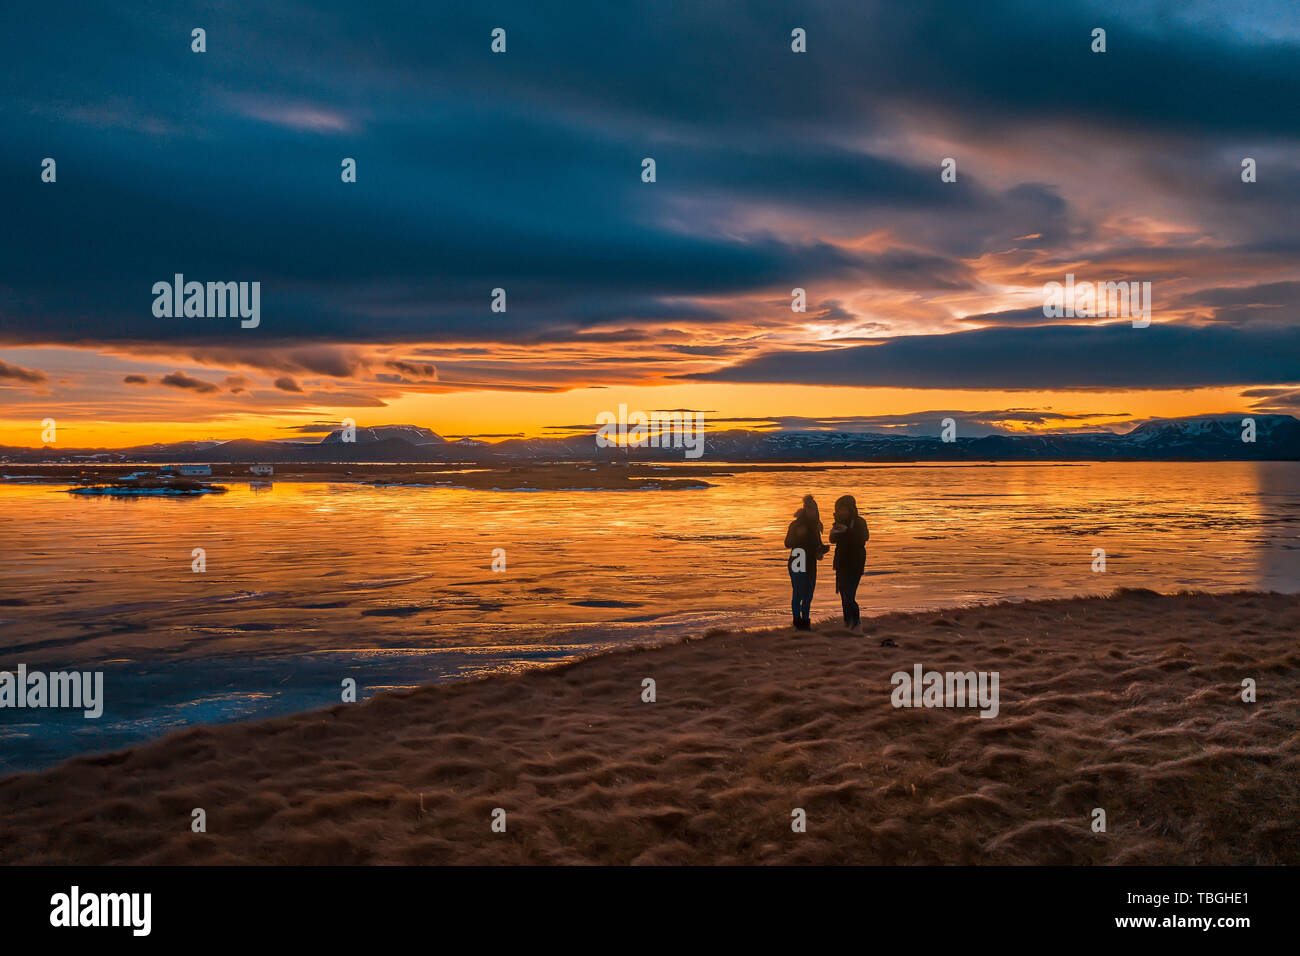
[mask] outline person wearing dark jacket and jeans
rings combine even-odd
[[[785,537],[785,546],[791,550],[788,560],[788,567],[792,588],[792,611],[795,629],[810,630],[810,609],[816,582],[816,564],[829,550],[829,546],[822,543],[821,534],[823,528],[815,499],[809,495],[804,497],[804,506],[797,511]]]
[[[860,623],[860,610],[856,600],[856,592],[865,567],[865,544],[869,537],[869,531],[865,521],[858,513],[855,500],[852,496],[844,495],[836,501],[834,513],[835,521],[829,534],[829,540],[836,546],[833,563],[836,579],[836,590],[841,598],[845,627],[856,628]]]

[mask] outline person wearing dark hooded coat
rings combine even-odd
[[[796,512],[785,537],[785,546],[791,550],[788,560],[788,567],[792,588],[792,612],[795,629],[810,630],[810,609],[816,582],[817,562],[831,549],[821,541],[822,524],[815,499],[809,494],[803,500],[803,507]]]
[[[865,521],[858,513],[855,498],[846,494],[836,501],[834,512],[835,520],[828,537],[835,547],[833,563],[836,579],[836,591],[840,595],[845,626],[854,629],[860,624],[860,610],[856,600],[856,592],[865,568],[865,544],[869,537],[869,530]]]

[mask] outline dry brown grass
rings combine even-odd
[[[258,723],[192,729],[123,753],[76,759],[54,769],[0,780],[0,861],[8,863],[923,863],[1148,863],[1153,864],[1300,863],[1300,598],[1268,594],[1154,596],[1146,591],[1109,596],[876,618],[867,637],[826,625],[813,634],[782,630],[713,635],[658,649],[609,654],[548,670],[382,695],[368,702]],[[999,670],[1002,713],[989,721],[971,710],[896,710],[889,705],[890,675],[920,662],[929,670]],[[1110,832],[1095,835],[1089,827],[1092,808],[1105,808]],[[499,806],[508,812],[506,834],[490,832],[490,814]],[[208,833],[189,832],[193,807],[207,810]],[[1243,677],[1259,682],[1259,702],[1240,701]],[[790,831],[794,807],[807,809],[808,833]],[[658,702],[640,702],[644,677],[657,681]]]

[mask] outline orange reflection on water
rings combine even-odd
[[[631,641],[711,626],[751,627],[785,623],[790,598],[781,538],[802,494],[815,493],[826,517],[839,494],[853,493],[869,523],[868,570],[858,596],[864,612],[1108,591],[1117,587],[1295,590],[1300,576],[1300,466],[1295,463],[1096,463],[1081,465],[807,467],[797,472],[743,472],[709,479],[716,487],[676,491],[501,492],[278,481],[266,489],[235,481],[227,494],[193,499],[108,499],[71,496],[45,485],[0,483],[0,615],[3,646],[52,663],[157,655],[272,654],[338,649],[512,648]],[[828,564],[817,589],[813,617],[833,615],[838,607]],[[205,549],[206,572],[190,570],[195,547]],[[1106,573],[1092,572],[1096,548],[1106,550]],[[496,548],[506,551],[506,571],[491,570]]]

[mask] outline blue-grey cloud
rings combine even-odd
[[[729,320],[718,299],[838,283],[925,295],[980,291],[970,259],[1015,250],[1026,266],[1073,261],[1084,238],[1095,266],[1139,260],[1175,275],[1190,261],[1229,258],[1262,269],[1295,263],[1300,184],[1293,146],[1300,137],[1300,44],[1283,5],[1268,3],[1237,11],[1200,5],[991,2],[957,24],[951,3],[824,0],[795,7],[769,0],[623,8],[589,0],[544,7],[518,0],[491,5],[407,5],[396,11],[333,0],[279,7],[173,4],[138,7],[57,1],[10,10],[0,40],[0,112],[7,130],[0,160],[6,227],[0,238],[0,343],[185,344],[196,354],[238,356],[283,374],[355,375],[363,360],[342,347],[355,343],[564,342],[641,325],[703,326]],[[1153,192],[1129,197],[1137,216],[1148,198],[1199,197],[1204,214],[1185,241],[1155,247],[1103,229],[1042,171],[987,180],[964,170],[958,188],[939,181],[936,157],[903,154],[889,134],[906,119],[955,149],[1048,129],[1070,150],[1122,151]],[[263,324],[251,331],[228,319],[155,319],[150,287],[179,271],[192,279],[261,281]],[[1234,302],[1200,299],[1220,324],[1293,320],[1296,301]],[[921,337],[911,346],[962,380],[993,380],[965,363],[971,337]],[[1071,335],[1030,324],[1002,342],[1029,369]],[[1228,331],[1152,329],[1147,339],[1208,356]],[[1214,368],[1192,362],[1183,381],[1156,356],[1151,381],[1188,385],[1214,379]],[[1233,381],[1275,381],[1270,363],[1233,352]],[[894,247],[865,249],[831,240],[889,231]],[[1241,184],[1235,166],[1246,151],[1261,158],[1260,182]],[[705,357],[719,346],[666,345],[663,353]],[[711,375],[772,374],[762,359]],[[809,53],[790,53],[791,27],[808,29]],[[58,183],[39,182],[39,160],[57,158]],[[489,53],[490,30],[508,29],[508,53]],[[208,53],[190,53],[190,28],[208,30]],[[487,311],[492,288],[508,289],[509,311]],[[1107,27],[1108,53],[1089,52],[1090,31]],[[640,160],[657,158],[659,182],[640,182]],[[342,157],[358,159],[358,182],[340,182]],[[870,348],[907,360],[902,340]],[[1003,312],[989,321],[1025,325],[1027,316]],[[1027,371],[994,361],[1015,382]],[[292,348],[313,351],[302,362],[283,357]],[[1049,363],[1039,374],[1077,374]]]
[[[1154,324],[1146,328],[1133,328],[1131,322],[1098,326],[999,327],[941,335],[919,335],[885,339],[874,345],[774,352],[717,371],[684,375],[687,379],[722,382],[829,384],[873,387],[1007,389],[1115,389],[1139,387],[1162,388],[1300,382],[1300,328],[1214,326],[1198,328]]]

